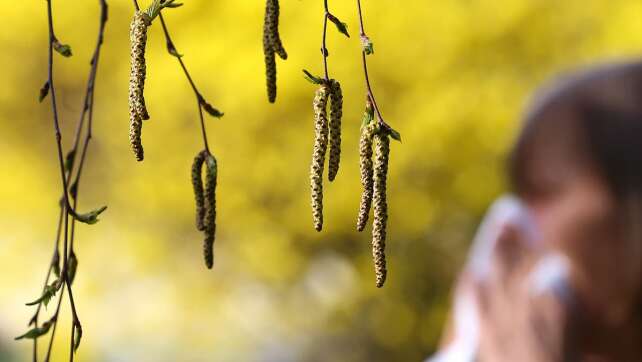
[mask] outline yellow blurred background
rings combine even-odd
[[[177,47],[205,98],[226,113],[222,119],[206,118],[211,146],[219,161],[218,226],[214,270],[204,269],[200,234],[195,230],[190,168],[193,157],[202,147],[194,98],[176,60],[168,54],[158,21],[149,31],[146,97],[152,119],[143,126],[146,161],[137,164],[128,145],[127,85],[129,70],[128,30],[133,10],[130,0],[112,0],[96,88],[94,134],[81,188],[80,210],[109,205],[97,226],[79,225],[77,239],[79,270],[74,286],[85,337],[77,355],[77,361],[419,361],[435,350],[448,307],[450,288],[477,223],[490,201],[506,190],[503,164],[528,96],[544,80],[561,71],[600,60],[634,56],[642,49],[641,5],[640,1],[454,0],[363,1],[366,27],[376,50],[369,60],[373,88],[386,120],[402,133],[403,143],[392,143],[389,184],[388,282],[382,290],[375,289],[368,230],[355,232],[360,190],[357,149],[364,95],[355,1],[330,1],[331,11],[348,25],[350,40],[329,27],[330,74],[342,83],[345,97],[342,166],[336,181],[325,186],[325,231],[315,233],[310,216],[308,173],[313,140],[312,103],[314,88],[302,78],[301,68],[321,74],[322,0],[281,0],[281,34],[290,59],[278,62],[278,100],[271,106],[266,99],[261,37],[264,1],[184,0],[185,6],[164,13]],[[38,295],[50,257],[57,220],[60,185],[49,102],[37,103],[38,91],[46,79],[46,2],[16,1],[0,10],[0,155],[0,361],[28,361],[32,343],[12,339],[25,331],[34,309],[23,305]],[[56,82],[65,149],[69,148],[81,104],[98,26],[98,0],[53,2],[56,36],[73,48],[73,58],[55,58]],[[63,308],[52,361],[66,361],[70,325],[68,308]]]

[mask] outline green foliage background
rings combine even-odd
[[[326,226],[321,234],[313,230],[309,207],[308,173],[313,137],[311,106],[314,88],[302,79],[302,67],[321,74],[322,0],[281,0],[281,31],[290,59],[279,63],[279,94],[276,106],[266,102],[261,41],[263,1],[185,1],[185,7],[167,12],[166,18],[176,44],[204,95],[227,114],[222,120],[207,119],[212,147],[219,160],[219,211],[215,269],[207,272],[202,263],[200,234],[195,230],[189,168],[194,155],[202,148],[194,98],[175,59],[167,54],[158,23],[152,27],[148,47],[147,101],[152,118],[143,128],[146,161],[137,164],[128,146],[127,82],[129,69],[128,28],[133,9],[129,0],[112,0],[96,94],[95,134],[81,192],[81,210],[108,203],[109,208],[98,225],[78,227],[79,272],[74,286],[85,334],[78,361],[419,361],[435,349],[448,307],[449,289],[477,223],[490,201],[505,190],[503,163],[528,95],[544,80],[562,70],[599,60],[635,56],[642,46],[642,2],[631,0],[600,1],[464,0],[364,1],[366,28],[376,47],[369,65],[376,95],[387,121],[402,133],[403,143],[392,143],[389,185],[390,212],[388,246],[390,277],[384,289],[375,289],[368,233],[354,231],[360,192],[357,151],[359,126],[365,99],[354,1],[329,1],[333,13],[349,24],[350,40],[329,28],[330,74],[343,83],[345,100],[342,168],[335,183],[326,185]],[[0,155],[0,361],[27,361],[31,344],[11,340],[24,331],[32,310],[23,305],[37,295],[51,254],[60,189],[49,103],[37,103],[38,90],[46,78],[46,10],[44,1],[19,1],[3,7],[0,25]],[[56,57],[56,75],[65,146],[69,146],[80,108],[98,24],[98,1],[53,1],[57,36],[73,47],[73,58]],[[68,310],[63,311],[54,361],[65,360],[68,346]]]

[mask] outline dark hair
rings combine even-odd
[[[521,196],[537,195],[538,189],[537,179],[533,173],[532,161],[538,159],[545,164],[559,162],[558,158],[565,158],[560,164],[569,165],[567,161],[595,170],[604,180],[609,190],[615,197],[625,228],[624,232],[633,256],[637,255],[642,263],[642,60],[632,62],[607,65],[578,72],[562,78],[541,92],[526,115],[524,124],[510,155],[508,168],[510,181],[515,192]],[[642,311],[642,289],[638,291],[638,313]]]
[[[523,128],[513,149],[509,161],[509,175],[511,183],[517,193],[529,193],[535,185],[531,184],[528,166],[528,160],[542,143],[564,148],[571,152],[575,161],[590,163],[604,178],[612,192],[621,200],[642,192],[642,61],[630,63],[605,66],[576,73],[563,78],[551,87],[544,88],[527,114]]]

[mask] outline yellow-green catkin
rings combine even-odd
[[[131,147],[138,161],[144,160],[144,153],[141,139],[142,125],[142,120],[149,119],[149,116],[145,104],[143,93],[146,74],[145,55],[145,50],[147,39],[147,27],[151,24],[151,20],[145,12],[138,11],[135,15],[130,27],[131,63],[131,68],[129,86],[129,99],[130,133],[129,135]]]
[[[357,224],[357,231],[363,231],[367,223],[372,202],[374,181],[373,178],[373,148],[373,137],[379,128],[377,120],[371,120],[366,124],[362,125],[359,147],[360,163],[360,172],[362,188],[363,188],[361,198]]]
[[[323,173],[329,133],[326,107],[328,102],[329,88],[326,84],[322,84],[316,92],[313,104],[315,119],[315,139],[310,172],[311,190],[311,202],[314,226],[317,231],[321,231],[323,224]]]
[[[330,110],[329,133],[329,139],[330,145],[328,167],[328,177],[329,181],[333,181],[338,173],[340,163],[341,147],[341,126],[343,102],[342,90],[339,82],[333,79],[330,83]]]
[[[376,279],[376,286],[380,288],[384,285],[387,275],[385,253],[386,230],[388,215],[388,209],[386,197],[386,188],[390,147],[389,142],[390,142],[388,133],[384,131],[378,131],[374,137],[374,174],[373,197],[374,215],[372,237],[372,250],[374,262]]]
[[[191,173],[196,205],[196,226],[199,231],[205,231],[205,226],[204,221],[205,211],[204,190],[202,178],[202,170],[203,164],[207,155],[207,151],[204,150],[200,152],[195,156],[192,167]]]
[[[214,262],[214,255],[213,248],[215,240],[216,226],[216,198],[217,176],[217,162],[213,155],[208,154],[205,159],[207,168],[206,181],[204,196],[205,213],[204,218],[204,232],[205,236],[204,243],[204,257],[206,265],[210,270],[213,266]]]

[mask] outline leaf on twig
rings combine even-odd
[[[88,224],[94,224],[98,222],[99,221],[98,216],[107,209],[107,206],[104,206],[100,208],[84,214],[78,214],[74,215],[75,219],[80,222]]]
[[[52,284],[48,285],[44,288],[43,294],[36,300],[32,302],[26,304],[27,306],[31,306],[39,304],[44,302],[45,308],[51,299],[57,292],[63,284],[61,279],[56,279]]]
[[[334,23],[337,28],[338,31],[348,37],[350,37],[350,36],[347,29],[347,24],[343,22],[341,22],[338,18],[331,14],[326,15],[330,21]]]
[[[65,57],[70,57],[72,56],[72,52],[71,47],[67,44],[63,44],[58,41],[58,39],[54,39],[52,44],[55,51],[64,56]]]
[[[45,335],[49,330],[53,324],[56,320],[56,319],[55,315],[54,317],[48,321],[44,323],[41,327],[35,327],[28,331],[24,334],[15,338],[15,340],[28,339],[36,339],[41,336]]]
[[[400,142],[402,141],[401,138],[401,136],[399,132],[389,127],[388,132],[391,138]]]
[[[319,77],[317,77],[313,75],[309,72],[307,70],[303,69],[304,76],[306,80],[313,84],[319,84],[323,83],[323,79]]]
[[[224,114],[224,113],[215,108],[204,99],[203,97],[199,95],[199,103],[208,114],[216,118],[221,118]]]
[[[175,3],[174,0],[154,0],[154,2],[150,5],[146,11],[147,14],[150,18],[152,20],[159,15],[161,10],[165,8],[175,8],[179,7],[183,5],[182,3]]]

